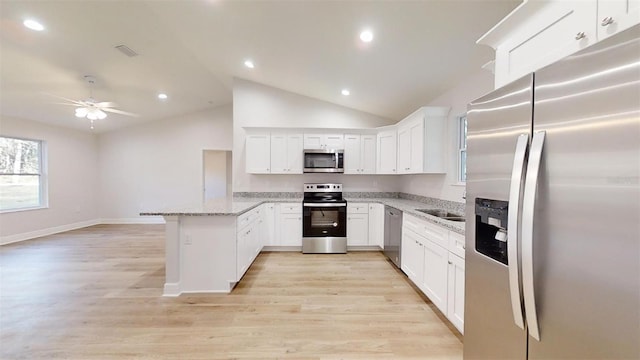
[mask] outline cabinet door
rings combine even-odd
[[[369,206],[369,245],[378,246],[382,249],[384,248],[384,205],[376,203],[370,203]]]
[[[361,164],[361,136],[357,135],[347,134],[344,140],[344,174],[360,174],[362,169]]]
[[[236,280],[240,279],[248,269],[250,263],[249,252],[251,232],[251,228],[247,226],[240,231],[237,235],[236,261],[237,271],[237,276]]]
[[[323,149],[323,135],[321,134],[304,134],[304,141],[303,145],[304,149]]]
[[[303,138],[302,134],[288,134],[287,137],[287,173],[298,174],[303,174]]]
[[[636,24],[640,23],[640,0],[600,0],[598,3],[598,18],[597,23],[598,41],[602,40],[616,33],[624,30]]]
[[[347,245],[352,246],[359,246],[368,245],[368,214],[357,213],[359,214],[347,214]]]
[[[447,279],[448,273],[448,250],[428,240],[424,241],[424,274],[421,288],[433,303],[445,314],[447,314],[447,290],[448,283]]]
[[[377,174],[396,174],[396,158],[397,150],[396,146],[397,136],[396,131],[387,131],[377,134]]]
[[[463,259],[450,253],[449,255],[448,270],[448,292],[447,296],[448,300],[447,311],[447,317],[461,333],[464,333],[464,303],[465,281],[465,263]]]
[[[593,0],[587,1],[564,1],[550,2],[534,15],[530,17],[517,34],[496,49],[496,89],[533,71],[537,70],[596,42],[597,30],[594,20],[597,16],[597,2]]]
[[[419,287],[423,283],[424,271],[424,253],[422,241],[418,235],[409,230],[403,228],[401,252],[401,270]]]
[[[376,135],[361,135],[360,163],[361,173],[364,174],[376,174]]]
[[[263,246],[274,246],[275,244],[276,233],[275,228],[275,203],[268,203],[264,205],[264,235]]]
[[[397,156],[398,158],[397,163],[398,169],[398,173],[402,174],[405,173],[409,173],[411,169],[411,132],[409,126],[398,130],[398,149]]]
[[[328,134],[324,136],[324,148],[327,149],[339,150],[343,150],[345,146],[344,141],[344,134]]]
[[[271,174],[286,174],[288,169],[287,164],[288,157],[287,150],[287,134],[272,134],[271,137]]]
[[[280,246],[302,246],[302,219],[301,214],[282,214],[280,220]]]
[[[270,134],[261,134],[259,135],[248,135],[246,138],[246,148],[245,167],[247,173],[256,174],[263,174],[270,173],[270,159],[271,155],[270,140]]]
[[[412,125],[409,130],[410,132],[410,168],[409,173],[423,173],[424,155],[424,122],[421,118],[420,120]]]

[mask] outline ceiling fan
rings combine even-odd
[[[67,105],[76,106],[75,112],[75,116],[81,118],[85,118],[85,117],[91,121],[91,128],[94,128],[93,124],[95,120],[101,120],[107,117],[106,112],[114,113],[129,116],[137,117],[140,115],[120,110],[114,108],[118,105],[112,102],[97,102],[93,97],[93,87],[95,83],[95,78],[90,75],[85,75],[84,80],[89,84],[90,94],[89,98],[82,100],[75,100],[57,96],[55,96],[66,101],[66,103],[59,103],[63,105]]]

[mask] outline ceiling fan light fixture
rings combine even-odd
[[[107,114],[103,111],[99,109],[96,109],[96,114],[97,118],[101,120],[106,118],[107,116]]]
[[[82,108],[77,108],[75,111],[75,116],[81,118],[86,117],[88,113],[88,109],[84,107],[80,107]]]

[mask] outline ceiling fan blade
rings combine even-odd
[[[110,108],[117,107],[117,104],[113,102],[100,102],[93,104],[97,107],[102,108]]]
[[[135,117],[139,117],[140,115],[128,112],[122,111],[117,109],[107,108],[100,109],[106,112],[109,112],[123,115]]]
[[[60,99],[71,102],[72,103],[78,105],[84,106],[85,103],[82,101],[75,100],[67,98],[52,94],[46,93],[47,95]]]

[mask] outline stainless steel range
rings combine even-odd
[[[347,203],[342,196],[342,184],[304,184],[303,215],[303,224],[302,253],[346,253],[347,249],[347,239],[346,235],[347,227]]]

